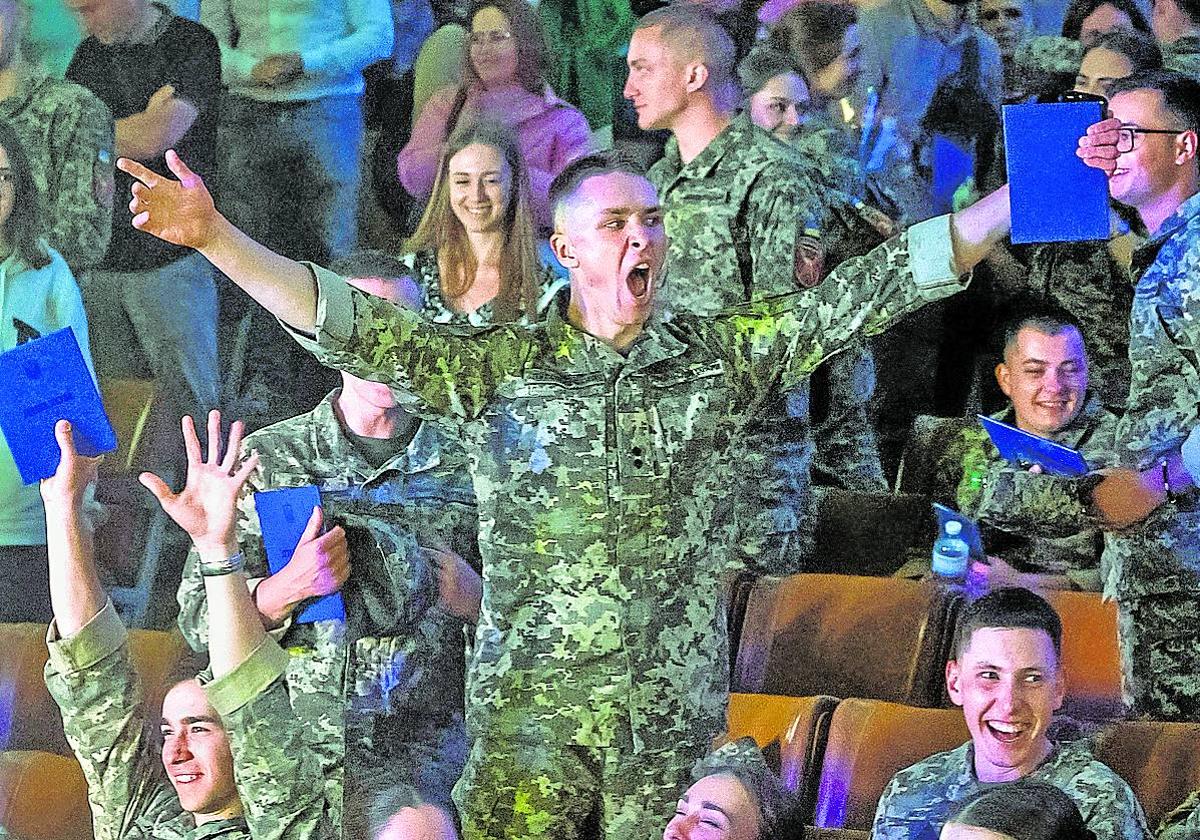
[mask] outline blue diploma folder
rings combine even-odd
[[[319,489],[314,485],[255,492],[255,504],[270,572],[274,574],[281,570],[291,559],[314,509],[321,504]],[[340,593],[333,593],[315,600],[298,614],[295,623],[310,623],[320,620],[345,620],[344,602]]]
[[[1081,454],[1077,451],[983,415],[978,414],[978,418],[1002,457],[1009,461],[1024,465],[1038,465],[1048,473],[1068,477],[1080,477],[1088,474],[1089,468]]]
[[[947,506],[937,503],[933,503],[933,508],[938,520],[938,534],[942,533],[947,521],[957,521],[963,526],[959,536],[967,543],[969,550],[970,559],[986,562],[987,557],[984,551],[978,524],[972,519]]]
[[[54,426],[60,418],[71,421],[76,449],[81,455],[94,456],[117,449],[117,438],[104,409],[99,391],[82,354],[73,330],[69,327],[25,343],[0,355],[0,379],[4,393],[0,401],[0,425],[24,484],[31,484],[56,473],[61,452],[54,436]]]
[[[1089,126],[1103,119],[1103,103],[1087,101],[1006,105],[1003,110],[1008,181],[1010,185],[1012,224],[1011,240],[1016,243],[1098,240],[1108,240],[1110,229],[1107,178],[1103,171],[1087,165],[1075,153],[1079,139]]]

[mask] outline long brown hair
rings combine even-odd
[[[529,198],[529,178],[526,165],[514,135],[508,128],[493,122],[481,121],[457,128],[449,137],[442,152],[431,198],[413,234],[405,245],[405,250],[411,252],[432,250],[436,252],[442,290],[446,297],[458,298],[466,294],[474,282],[478,264],[464,228],[451,208],[449,166],[452,157],[468,146],[478,143],[495,148],[507,162],[512,174],[512,183],[503,222],[503,242],[500,263],[500,289],[493,306],[497,321],[511,321],[523,314],[533,317],[541,287],[537,280],[540,270]]]

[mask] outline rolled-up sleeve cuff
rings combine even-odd
[[[935,299],[945,296],[948,287],[960,288],[964,285],[954,257],[950,215],[943,215],[913,225],[907,232],[909,253],[914,282],[923,295]]]
[[[204,686],[209,701],[217,712],[223,716],[236,711],[259,696],[286,672],[289,656],[274,639],[268,637],[242,662],[230,672]]]
[[[311,263],[303,263],[313,275],[316,284],[317,298],[314,331],[311,335],[296,329],[282,321],[278,323],[303,345],[318,344],[322,346],[343,346],[349,339],[353,328],[354,314],[352,289],[343,277],[324,268]]]
[[[85,670],[116,652],[127,641],[128,632],[110,599],[101,611],[70,637],[60,639],[56,621],[51,621],[46,638],[50,664],[59,673],[64,674]]]

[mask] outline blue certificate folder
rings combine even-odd
[[[274,574],[281,570],[291,559],[314,509],[321,504],[319,489],[314,485],[255,492],[255,504],[270,572]],[[295,619],[296,623],[310,623],[320,620],[345,620],[344,602],[340,593],[334,593],[317,599],[303,609]]]
[[[1069,477],[1080,477],[1088,474],[1089,468],[1083,456],[1077,451],[983,415],[978,414],[978,418],[1002,457],[1009,461],[1024,465],[1040,465],[1047,473]]]
[[[1089,126],[1103,119],[1102,102],[1077,102],[1006,105],[1003,109],[1007,171],[1010,188],[1012,219],[1011,241],[1015,243],[1108,240],[1110,230],[1107,177],[1103,171],[1089,166],[1076,156],[1077,143]]]
[[[54,426],[59,419],[67,419],[72,423],[75,445],[81,455],[94,456],[117,449],[116,435],[104,409],[99,391],[82,354],[73,330],[69,327],[25,343],[0,354],[0,426],[24,484],[28,485],[55,474],[60,458],[60,450],[54,436]]]

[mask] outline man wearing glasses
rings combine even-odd
[[[1118,430],[1124,462],[1140,471],[1130,488],[1110,481],[1095,490],[1096,505],[1117,525],[1134,525],[1109,535],[1105,558],[1114,570],[1126,697],[1136,714],[1171,720],[1200,720],[1200,627],[1194,619],[1200,591],[1200,499],[1180,459],[1180,445],[1200,419],[1200,209],[1197,129],[1200,124],[1200,82],[1173,71],[1152,71],[1116,82],[1110,102],[1112,118],[1092,126],[1080,144],[1080,156],[1108,173],[1111,198],[1136,208],[1151,237],[1133,256],[1133,272],[1137,280],[1131,319],[1130,355],[1132,378],[1127,412]],[[1113,515],[1114,503],[1127,505],[1132,497],[1149,497],[1153,513],[1139,511]]]

